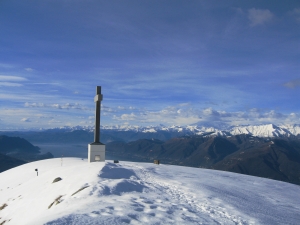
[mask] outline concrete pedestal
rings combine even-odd
[[[92,144],[88,144],[88,162],[104,162],[105,160],[105,145],[101,143],[90,143]]]

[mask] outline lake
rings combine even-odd
[[[64,157],[70,157],[87,158],[88,154],[88,144],[84,143],[68,144],[64,144],[58,143],[60,144],[50,143],[34,143],[34,145],[40,147],[41,154],[42,153],[51,152],[55,158]],[[113,159],[113,158],[106,154],[106,159],[110,160]]]

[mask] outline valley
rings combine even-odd
[[[292,183],[296,184],[300,184],[300,177],[297,175],[300,170],[300,140],[298,130],[298,125],[281,127],[271,124],[268,125],[236,127],[221,131],[213,128],[209,128],[190,126],[184,127],[165,127],[162,125],[155,127],[102,127],[101,134],[101,141],[106,144],[106,160],[113,160],[129,161],[138,162],[152,162],[157,159],[164,164],[168,164],[204,168],[227,171],[249,175],[263,177]],[[93,141],[93,130],[80,127],[64,128],[41,131],[19,132],[1,132],[2,134],[16,136],[24,138],[34,144],[39,154],[27,156],[14,152],[7,152],[5,157],[10,157],[27,162],[53,157],[58,158],[70,157],[87,158],[87,144]],[[17,165],[12,163],[11,168]],[[286,127],[290,127],[289,131]]]

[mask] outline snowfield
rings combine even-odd
[[[109,224],[242,224],[299,224],[300,218],[300,187],[292,184],[261,178],[220,171],[167,165],[158,165],[146,163],[121,162],[117,164],[109,162],[88,163],[86,159],[72,158],[64,158],[61,165],[61,158],[56,158],[29,163],[0,173],[0,224],[11,225],[34,225],[45,224],[49,225],[64,224]],[[59,177],[63,180],[53,183],[54,179]],[[35,168],[39,172],[38,177]]]

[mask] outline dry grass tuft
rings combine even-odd
[[[58,177],[54,179],[52,183],[54,183],[62,180],[62,178]]]
[[[8,206],[5,202],[1,207],[0,205],[0,210],[2,210],[6,207]],[[1,224],[0,223],[0,225],[1,225]]]
[[[88,187],[90,186],[86,186],[84,187],[83,187],[78,190],[71,195],[72,196],[83,190]]]
[[[55,199],[48,207],[49,210],[53,205],[56,205],[60,203],[61,202],[60,198],[61,200],[62,195],[61,195]]]

